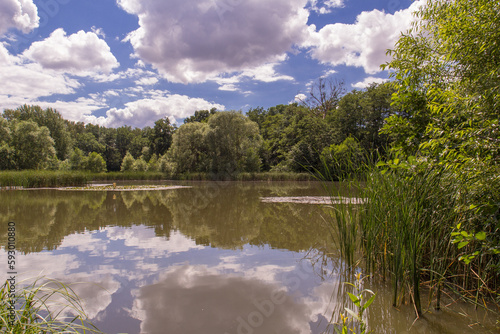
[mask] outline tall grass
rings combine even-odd
[[[52,280],[48,280],[43,283],[38,283],[41,281],[37,280],[30,285],[14,293],[10,291],[10,284],[6,282],[0,289],[0,332],[12,334],[69,333],[101,333],[88,320],[79,299],[69,286],[57,281]]]
[[[20,187],[27,188],[55,187],[74,186],[83,186],[87,184],[90,179],[89,173],[74,171],[59,171],[37,170],[26,170],[22,171],[0,171],[0,189]]]
[[[345,262],[352,267],[363,259],[367,271],[391,280],[394,307],[409,300],[414,306],[417,316],[421,315],[425,306],[440,308],[441,293],[455,293],[461,298],[485,306],[487,300],[499,303],[499,258],[479,241],[489,241],[488,247],[498,243],[499,231],[500,181],[497,174],[479,173],[472,174],[454,170],[446,166],[438,166],[414,161],[401,163],[396,159],[392,166],[397,168],[370,167],[361,182],[355,182],[353,186],[364,200],[356,203],[342,201],[342,197],[332,194],[331,226]],[[473,242],[459,246],[453,243],[452,231],[457,230],[457,226],[470,232],[461,231],[453,234],[481,236]],[[422,285],[429,289],[428,305],[423,305],[421,294]],[[472,261],[466,262],[459,260],[468,254],[477,254]],[[359,253],[362,258],[355,258]]]

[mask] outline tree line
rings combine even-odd
[[[252,108],[246,114],[236,111],[198,110],[179,127],[164,118],[157,120],[153,127],[135,128],[128,126],[113,128],[65,120],[55,109],[24,105],[16,109],[5,109],[0,120],[0,170],[42,169],[61,170],[86,170],[94,172],[113,171],[161,171],[171,174],[194,173],[233,174],[243,172],[276,171],[299,172],[314,169],[320,169],[325,161],[340,160],[359,155],[363,151],[375,151],[384,154],[389,143],[389,136],[379,133],[386,118],[397,113],[391,105],[392,90],[388,84],[373,85],[364,90],[354,90],[345,94],[342,82],[319,79],[310,92],[310,96],[299,103],[280,105],[269,108]]]

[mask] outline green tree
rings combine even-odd
[[[321,156],[326,168],[325,167],[324,175],[330,176],[337,180],[355,176],[360,173],[364,160],[364,151],[358,141],[352,137],[348,137],[339,145],[334,144],[324,149]]]
[[[250,172],[255,172],[260,170],[260,162],[259,151],[262,144],[262,138],[259,133],[258,125],[240,113],[235,111],[219,112],[211,116],[208,120],[209,130],[206,135],[209,151],[210,167],[210,171],[217,174],[231,174],[245,171]]]
[[[131,152],[127,152],[122,161],[121,166],[121,171],[132,171],[135,161],[134,157],[129,153]]]
[[[94,173],[98,173],[107,171],[106,170],[106,163],[104,159],[100,154],[96,152],[92,152],[87,158],[86,161],[86,165],[85,169]]]
[[[138,159],[136,159],[133,165],[133,169],[134,171],[138,171],[143,172],[147,170],[148,165],[146,161],[144,160],[142,156]]]
[[[86,159],[85,155],[84,155],[83,151],[78,148],[74,148],[73,152],[70,154],[69,161],[69,165],[71,170],[78,170],[85,169]]]
[[[151,171],[155,172],[159,170],[159,166],[158,157],[156,154],[153,154],[153,155],[149,161],[148,160],[147,171]]]
[[[416,14],[418,19],[411,31],[400,38],[395,49],[389,52],[393,58],[385,67],[392,70],[396,91],[394,103],[408,115],[391,117],[383,131],[396,138],[399,150],[405,153],[419,149],[424,154],[435,159],[458,160],[462,162],[471,159],[488,160],[497,164],[500,158],[499,132],[500,76],[500,2],[491,0],[456,0],[454,1],[429,1]]]
[[[87,155],[91,153],[92,152],[104,153],[106,149],[105,145],[99,142],[95,136],[92,132],[83,132],[85,133],[78,134],[76,138],[75,146],[81,150]]]
[[[209,110],[203,110],[195,111],[195,115],[188,117],[184,119],[184,123],[201,122],[205,123],[207,122],[209,117],[217,112],[216,108],[212,108],[209,112]]]
[[[166,117],[156,121],[152,132],[152,136],[149,138],[151,143],[151,149],[153,154],[162,155],[169,149],[172,143],[172,137],[175,130],[175,126],[171,125],[169,119]]]
[[[14,150],[11,146],[11,130],[10,132],[8,121],[1,117],[0,118],[0,170],[6,170],[15,168],[14,154]]]
[[[48,128],[50,135],[54,141],[54,147],[56,151],[58,159],[63,160],[68,156],[72,145],[72,141],[67,123],[57,111],[51,108],[43,109],[38,106],[32,106],[24,105],[14,110],[10,110],[8,109],[4,111],[4,117],[10,120],[14,120],[14,119],[26,121],[31,120],[38,124],[40,127],[44,126]]]
[[[208,124],[199,122],[189,122],[180,126],[174,134],[173,137],[173,141],[167,155],[169,160],[175,163],[177,167],[177,172],[181,173],[190,172],[208,172],[209,163],[208,158],[209,150],[206,139],[206,135],[209,129]]]
[[[382,150],[389,144],[389,139],[387,135],[380,133],[386,119],[390,116],[396,113],[396,109],[391,106],[391,99],[393,91],[388,84],[373,84],[364,90],[355,90],[343,96],[338,105],[337,109],[329,115],[328,120],[332,127],[333,143],[339,144],[349,137],[357,139],[362,146],[367,150]]]
[[[42,169],[46,167],[49,162],[55,158],[56,152],[54,146],[54,140],[50,137],[50,133],[47,127],[44,126],[40,127],[33,121],[16,121],[18,120],[12,122],[12,147],[14,150],[14,159],[17,169]]]

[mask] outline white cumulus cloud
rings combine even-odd
[[[230,1],[200,0],[185,1],[181,0],[160,1],[152,0],[118,0],[118,4],[128,12],[138,16],[140,27],[129,34],[126,40],[130,42],[134,48],[136,57],[147,63],[151,64],[169,81],[186,83],[203,82],[222,73],[239,72],[277,61],[295,45],[301,43],[307,35],[307,23],[309,12],[304,8],[308,0],[276,0],[272,1],[260,0]]]
[[[0,0],[0,36],[7,32],[9,28],[14,28],[26,33],[38,27],[39,21],[38,11],[36,6],[32,0]]]
[[[388,79],[379,78],[373,77],[367,77],[362,81],[352,84],[352,87],[362,89],[366,88],[372,84],[374,83],[379,84],[383,83],[388,81]]]
[[[124,125],[128,125],[134,127],[152,126],[157,119],[168,117],[172,123],[191,115],[197,110],[208,110],[212,108],[216,108],[220,110],[224,109],[223,105],[212,103],[200,98],[192,98],[184,95],[174,94],[167,94],[169,95],[159,96],[149,99],[142,99],[126,103],[123,109],[112,108],[106,112],[106,117],[100,117],[95,119],[92,123],[98,123],[105,126],[112,127],[118,127]]]
[[[302,45],[310,48],[311,57],[321,62],[335,66],[343,64],[349,66],[363,67],[366,73],[373,74],[380,71],[380,65],[390,60],[386,53],[387,49],[393,48],[401,33],[409,29],[414,18],[412,14],[421,5],[423,1],[415,1],[409,8],[389,14],[379,10],[375,10],[358,14],[355,24],[344,24],[338,23],[326,25],[317,32],[314,25],[310,26],[310,37],[307,42]]]
[[[10,54],[3,44],[0,43],[0,82],[6,83],[2,88],[0,92],[0,103],[3,108],[16,108],[21,104],[33,102],[40,97],[49,96],[55,94],[69,94],[74,93],[76,89],[80,87],[80,83],[61,74],[51,70],[44,70],[39,64],[33,63],[24,63],[22,58]]]
[[[90,75],[96,72],[108,73],[120,64],[111,52],[110,48],[104,40],[100,39],[98,35],[94,32],[88,32],[80,31],[74,34],[67,36],[65,31],[61,28],[57,29],[45,40],[33,43],[30,47],[24,54],[25,57],[40,64],[44,68],[83,76]]]

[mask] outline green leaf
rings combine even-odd
[[[363,311],[365,311],[373,302],[376,296],[375,294],[363,305],[362,310]]]
[[[469,241],[462,241],[464,242],[460,242],[458,245],[458,249],[460,249],[466,246],[467,244],[468,246]]]
[[[351,293],[347,292],[351,300],[355,305],[359,307],[360,305],[360,299],[358,297]]]
[[[475,236],[476,239],[482,241],[486,239],[486,232],[482,231],[480,232],[478,232]]]

